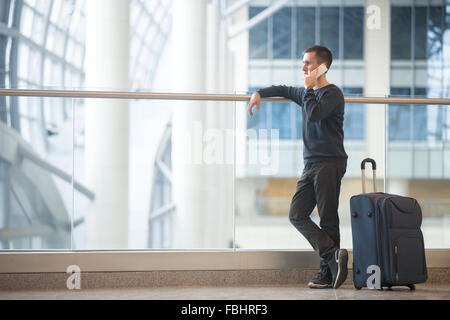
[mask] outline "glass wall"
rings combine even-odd
[[[365,14],[365,1],[342,1],[338,3],[330,1],[293,2],[254,27],[249,31],[249,93],[271,85],[282,85],[302,86],[301,59],[303,50],[315,44],[326,45],[333,53],[333,63],[327,75],[327,79],[341,88],[345,96],[360,96],[367,92],[379,92],[376,96],[415,97],[434,97],[447,98],[448,69],[446,41],[448,8],[445,1],[390,1],[389,8],[379,8],[382,15],[389,15],[386,52],[390,51],[390,66],[386,69],[390,74],[389,90],[367,87],[365,65],[376,62],[367,60],[364,51],[368,41]],[[380,144],[387,150],[386,182],[384,172],[378,175],[378,191],[388,191],[396,183],[388,181],[411,166],[415,168],[421,167],[412,155],[404,152],[404,144],[413,144],[417,146],[433,139],[440,139],[440,125],[430,118],[435,112],[432,106],[389,105],[384,116],[383,106],[358,104],[346,104],[344,127],[345,145],[349,158],[348,169],[342,185],[340,216],[344,235],[349,232],[348,203],[350,195],[361,193],[359,166],[360,161],[375,150],[369,145]],[[275,242],[267,246],[311,248],[308,243],[304,242],[287,220],[290,202],[298,178],[303,168],[302,159],[301,114],[297,113],[298,106],[279,103],[263,103],[259,114],[252,117],[246,116],[247,129],[280,129],[280,152],[283,163],[276,175],[263,176],[250,165],[247,171],[248,176],[237,177],[237,188],[254,188],[255,200],[254,204],[236,202],[236,206],[252,207],[252,220],[237,225],[237,229],[242,228],[241,245],[261,248],[260,242],[271,243],[264,235],[259,238],[245,235],[251,233],[250,229],[257,229],[261,235],[278,225],[279,231],[274,233]],[[272,6],[268,0],[250,4],[248,15],[250,22]],[[373,129],[373,121],[384,121],[389,128],[386,142],[378,129]],[[441,172],[449,161],[443,152],[436,158],[443,162],[429,168]],[[428,242],[428,247],[449,247],[442,232],[438,240]],[[280,49],[291,47],[291,54],[278,55]],[[406,179],[413,185],[419,183],[412,173]],[[376,152],[377,163],[384,162],[384,153]],[[441,182],[446,187],[450,182],[444,175]],[[286,41],[285,33],[290,33],[290,39]],[[445,225],[443,218],[438,218],[441,223]],[[400,164],[407,161],[408,167]],[[422,176],[424,180],[433,178]],[[261,228],[253,227],[259,223]],[[421,162],[425,156],[421,154]]]
[[[35,1],[25,0],[21,7],[15,7],[14,9],[20,17],[20,25],[17,29],[23,37],[14,40],[18,42],[17,84],[10,83],[10,87],[25,88],[56,87],[80,88],[83,84],[84,72],[85,27],[84,22],[84,1]]]
[[[93,201],[96,193],[83,184],[84,180],[79,174],[84,152],[86,137],[84,122],[77,120],[83,118],[85,101],[75,99],[47,98],[26,98],[2,96],[0,100],[0,123],[4,129],[0,138],[2,145],[2,187],[1,206],[5,206],[0,215],[5,224],[0,233],[7,235],[2,248],[32,249],[81,249],[86,248],[84,239],[85,213],[81,210],[73,210],[72,200],[75,204]],[[85,83],[86,2],[82,0],[25,0],[21,1],[5,0],[0,2],[0,15],[3,25],[0,31],[0,88],[86,90]],[[135,90],[149,90],[157,79],[159,63],[164,59],[164,52],[171,28],[171,2],[164,0],[147,1],[130,0],[130,89]],[[17,149],[3,149],[4,144],[11,143],[10,135],[14,135],[14,139],[28,145],[39,160],[45,162],[42,168],[35,169],[43,176],[43,181],[52,181],[54,196],[48,199],[37,193],[34,200],[16,198],[12,189],[8,193],[12,171],[19,170],[13,177],[18,178],[21,167],[14,168],[10,158],[18,156]],[[50,217],[38,222],[53,229],[49,233],[64,231],[69,235],[69,242],[43,239],[36,242],[32,232],[28,238],[25,231],[12,233],[8,226],[19,227],[12,216],[26,214],[27,201],[32,204],[46,202],[31,215]],[[139,215],[144,219],[128,219],[131,230],[148,225],[149,208]],[[146,233],[136,238],[130,237],[130,247],[147,248],[149,241]],[[52,223],[55,208],[62,207],[62,202],[65,209],[58,213],[65,219],[74,217],[61,225]],[[28,239],[15,243],[7,241],[18,234]],[[152,171],[154,158],[150,158],[146,172]],[[136,120],[136,108],[130,108],[130,117]],[[34,176],[35,180],[29,184],[39,188],[38,176]],[[158,183],[151,180],[146,181],[147,189]],[[70,185],[74,170],[75,174],[74,193]],[[164,125],[170,128],[170,119],[160,119]],[[70,237],[70,227],[74,227],[74,238]],[[31,185],[25,192],[28,198],[32,189]],[[149,206],[151,201],[149,195],[145,202]],[[33,219],[27,219],[27,223],[32,223]],[[28,228],[26,224],[19,228]],[[134,205],[130,210],[136,211]],[[159,117],[157,112],[153,117]],[[78,187],[78,177],[81,181]]]
[[[237,139],[236,148],[237,159],[245,159],[245,164],[237,160],[236,167],[236,218],[235,232],[237,248],[256,249],[281,249],[285,248],[294,249],[311,249],[310,244],[295,228],[290,222],[288,216],[291,202],[298,180],[302,174],[304,165],[303,156],[303,146],[301,134],[296,137],[296,133],[301,133],[301,107],[292,103],[270,102],[261,102],[260,111],[253,110],[253,117],[247,116],[247,120],[256,122],[263,114],[270,114],[270,109],[275,105],[279,105],[287,115],[293,134],[287,139],[283,137],[278,122],[261,126],[253,126],[247,129],[246,139]],[[349,156],[346,175],[342,181],[339,203],[339,214],[341,234],[341,247],[351,248],[352,244],[350,220],[350,197],[361,192],[361,181],[360,164],[364,156],[364,144],[361,140],[365,135],[357,129],[362,125],[364,113],[355,112],[350,117],[346,115],[347,121],[344,125],[346,139],[344,143],[346,151]],[[362,104],[346,104],[346,113],[349,108],[355,110],[364,110],[366,106]],[[318,208],[314,208],[310,217],[315,223],[319,224]],[[382,174],[377,181],[377,191],[383,191],[384,180]],[[237,110],[246,109],[246,104],[237,102]],[[384,113],[384,106],[380,104],[381,112]],[[345,96],[360,96],[350,93]],[[379,159],[379,164],[384,163],[383,159]],[[295,117],[300,114],[300,121]]]
[[[38,152],[36,148],[42,134],[41,125],[30,126],[27,121],[23,126],[24,138],[1,123],[0,156],[0,241],[1,249],[65,249],[71,250],[176,249],[228,249],[233,247],[234,149],[234,103],[111,99],[69,99],[65,102],[71,107],[68,111],[69,123],[49,139],[51,153]],[[22,104],[26,103],[30,111],[36,110],[41,98],[20,98]],[[220,109],[221,114],[228,117],[228,121],[218,123],[213,114]],[[49,104],[59,102],[60,98],[43,98]],[[186,114],[194,115],[189,122],[184,120]],[[205,121],[203,114],[209,115]]]
[[[73,190],[72,175],[73,165],[72,152],[73,128],[72,121],[68,121],[56,131],[44,130],[42,124],[38,122],[41,105],[57,105],[66,104],[68,117],[72,119],[73,106],[71,99],[51,98],[39,98],[21,97],[17,99],[21,105],[26,107],[27,115],[21,118],[21,135],[12,128],[0,122],[0,249],[72,249],[72,221]],[[82,185],[75,183],[76,192],[82,192],[83,196],[89,196],[90,192]],[[47,136],[47,148],[51,153],[45,152],[46,148],[42,144],[42,136]]]
[[[449,126],[450,122],[449,111],[449,106],[435,105],[389,105],[387,127],[389,138],[386,148],[388,165],[386,186],[389,193],[404,195],[417,199],[422,209],[423,218],[422,223],[422,230],[424,234],[426,248],[448,248],[450,244],[448,233],[450,222],[450,155]],[[399,108],[409,111],[403,114],[408,116],[400,122],[397,117]],[[399,123],[405,126],[407,130],[399,131]],[[402,132],[402,135],[393,135],[390,131]]]
[[[75,197],[74,214],[78,217],[84,216],[84,222],[76,232],[78,240],[75,249],[152,249],[183,248],[194,249],[215,248],[226,249],[232,244],[232,217],[233,163],[225,162],[233,159],[233,140],[227,140],[227,131],[233,131],[232,117],[226,127],[217,127],[202,120],[201,112],[211,112],[207,102],[134,100],[83,99],[75,120],[75,128],[85,128],[85,143],[75,149],[74,171],[76,179],[90,188],[95,195],[93,200],[79,195]],[[108,122],[112,124],[99,125],[96,120],[106,113],[110,114]],[[179,123],[178,117],[189,114],[197,114],[189,121]],[[232,112],[233,103],[222,106]],[[116,120],[127,116],[129,121],[125,122]],[[129,108],[129,114],[123,108]]]
[[[0,14],[4,26],[0,31],[0,88],[36,89],[60,89],[77,90],[85,87],[85,51],[86,33],[85,0],[25,0],[21,1],[5,0],[0,4]],[[139,0],[130,0],[130,90],[143,90],[152,88],[157,75],[158,65],[163,55],[171,28],[170,1],[160,0],[145,1]],[[58,101],[50,106],[45,99],[41,99],[38,113],[34,115],[46,130],[55,130],[68,121],[67,100]],[[15,97],[2,97],[0,103],[0,120],[20,132],[20,123],[25,119],[32,121],[26,105],[21,105]],[[42,143],[46,148],[49,143],[44,135]]]
[[[0,237],[2,249],[209,249],[309,249],[309,245],[290,223],[287,217],[293,192],[302,169],[302,146],[299,142],[295,151],[286,145],[277,127],[251,128],[244,131],[236,128],[235,110],[246,109],[246,102],[221,103],[222,112],[230,118],[225,126],[203,121],[198,116],[180,125],[176,117],[190,111],[217,110],[218,102],[173,102],[150,100],[68,99],[70,123],[49,138],[52,155],[36,151],[34,147],[42,134],[41,126],[23,122],[24,138],[2,124],[1,154],[1,226]],[[378,178],[377,190],[416,198],[422,207],[424,232],[427,248],[448,248],[450,169],[448,159],[450,147],[448,106],[430,105],[378,105],[386,115],[386,179]],[[346,141],[349,167],[342,183],[340,200],[341,246],[351,248],[351,238],[349,198],[361,192],[359,162],[364,155],[351,152],[353,146]],[[408,137],[395,140],[388,133],[396,126],[391,108],[409,108],[412,116],[426,114],[426,124],[412,128]],[[121,127],[88,124],[108,110],[112,120],[121,112],[121,105],[128,109],[129,123]],[[28,106],[30,111],[43,99],[48,103],[58,102],[59,98],[20,98],[21,103]],[[107,161],[110,153],[118,154],[119,161]],[[426,139],[419,139],[416,130],[426,132]],[[318,223],[317,212],[315,208],[310,218]],[[292,104],[282,102],[280,106],[291,108]],[[271,104],[262,103],[261,112]],[[289,171],[296,171],[299,175],[291,177]]]
[[[294,1],[251,29],[249,33],[249,93],[271,85],[303,86],[302,59],[302,51],[313,45],[318,44],[327,46],[333,52],[333,63],[327,75],[328,81],[336,84],[341,88],[345,96],[362,96],[364,86],[364,1],[341,2],[336,6],[336,2],[318,1],[305,2]],[[246,170],[237,170],[244,173],[236,176],[236,246],[247,248],[292,248],[311,249],[310,245],[290,223],[287,217],[295,187],[303,169],[302,116],[300,107],[293,103],[261,103],[261,111],[255,113],[253,117],[246,115],[247,130],[279,131],[279,142],[273,155],[277,155],[274,172],[265,175],[261,174],[261,165],[248,165]],[[349,159],[347,174],[342,183],[341,206],[340,216],[342,227],[342,245],[351,247],[348,203],[352,191],[358,191],[359,166],[355,166],[364,154],[365,124],[365,106],[361,104],[347,104],[344,125],[345,143]],[[258,5],[249,5],[249,20],[253,19],[270,7],[271,3],[267,1],[258,1]],[[258,141],[247,140],[246,153],[252,153],[256,145],[265,146],[264,139],[258,136]],[[317,212],[315,208],[311,218],[318,223]],[[244,105],[239,105],[237,109],[244,109]],[[243,147],[236,152],[245,152]]]
[[[88,168],[95,168],[96,163],[86,150],[99,137],[115,137],[113,133],[104,135],[89,131],[94,99],[31,98],[0,96],[1,152],[1,248],[45,249],[128,248],[132,249],[197,248],[290,248],[311,249],[286,218],[297,180],[303,170],[301,116],[300,107],[293,103],[266,101],[252,118],[246,114],[246,103],[225,103],[221,112],[213,102],[208,116],[194,118],[188,113],[174,113],[176,101],[128,100],[127,133],[109,144],[119,147],[119,140],[128,137],[128,144],[119,152],[128,175],[127,184],[111,190],[118,193],[117,199],[127,192],[128,206],[118,215],[124,219],[120,230],[127,230],[126,241],[88,244],[89,215],[101,199],[98,190],[109,191],[103,186],[93,187]],[[220,34],[222,40],[205,42],[205,92],[250,93],[267,86],[280,84],[303,86],[302,51],[312,45],[323,44],[333,51],[333,62],[327,79],[341,88],[345,96],[362,96],[374,89],[367,86],[366,66],[375,62],[366,60],[365,49],[367,45],[366,2],[361,0],[325,1],[292,1],[255,24],[250,23],[265,15],[275,2],[267,0],[252,0],[235,13],[213,20],[208,10],[205,31],[197,37],[204,39],[214,30]],[[377,161],[386,166],[386,172],[379,175],[378,190],[415,196],[424,208],[424,231],[431,240],[426,242],[428,247],[449,247],[445,232],[449,212],[443,190],[447,190],[449,159],[446,145],[449,122],[447,107],[424,105],[393,105],[376,107],[347,103],[344,123],[345,148],[350,157],[340,199],[343,245],[351,248],[348,209],[349,197],[360,192],[359,162],[369,154],[375,140],[388,153],[377,153]],[[5,0],[0,3],[0,16],[4,27],[0,29],[0,87],[28,89],[85,89],[86,1],[59,0],[19,1]],[[448,98],[448,6],[445,1],[393,0],[381,13],[390,15],[385,45],[390,57],[385,70],[390,76],[384,91],[377,96],[428,97]],[[155,91],[174,92],[170,81],[179,75],[172,67],[172,3],[168,0],[130,0],[130,91]],[[175,130],[200,139],[184,142],[190,149],[193,175],[175,176],[182,171],[180,161],[189,155],[173,153]],[[39,161],[21,163],[17,147],[10,147],[10,143],[27,145]],[[386,139],[369,125],[374,121],[387,125]],[[249,28],[237,36],[226,38],[224,34],[246,24]],[[42,182],[54,196],[47,198],[40,189],[41,181],[34,174],[45,177]],[[110,110],[106,106],[103,115],[96,118],[99,125],[108,122]],[[218,18],[231,5],[231,1],[219,1]],[[34,218],[43,227],[36,236],[29,228]],[[104,224],[94,222],[100,233],[110,227],[107,217]],[[186,205],[189,212],[210,212],[191,216],[177,209]],[[103,173],[95,181],[109,181],[113,176]],[[23,228],[21,232],[11,234],[10,226]],[[180,190],[190,190],[192,194],[191,201]],[[47,235],[57,232],[59,238],[50,239]],[[433,233],[432,225],[445,228]],[[23,171],[24,164],[29,164],[32,171]],[[187,110],[196,110],[186,100]],[[216,199],[212,190],[224,195]],[[222,175],[214,176],[213,167]],[[28,181],[31,187],[19,187]]]
[[[376,105],[385,116],[384,122],[386,126],[385,139],[383,146],[387,162],[384,164],[384,156],[375,160],[386,169],[377,173],[377,191],[412,197],[418,200],[423,212],[422,228],[427,248],[446,248],[450,245],[448,233],[450,215],[449,198],[450,193],[449,128],[450,121],[448,106],[438,105],[386,105]],[[237,158],[247,158],[247,164],[239,170],[240,166],[237,162],[236,191],[236,247],[241,248],[263,249],[298,248],[309,249],[310,245],[289,222],[288,216],[291,201],[298,180],[303,170],[302,145],[299,141],[295,148],[286,145],[280,135],[276,136],[279,128],[267,126],[261,129],[254,127],[248,129],[249,133],[244,148],[237,149]],[[339,212],[341,235],[341,246],[351,248],[352,244],[350,220],[350,198],[354,195],[361,193],[361,179],[359,165],[365,155],[357,145],[352,144],[351,140],[344,143],[349,156],[347,170],[341,185]],[[254,118],[266,113],[270,106],[270,102],[262,102],[260,108],[260,112],[254,111]],[[367,171],[367,190],[372,193],[372,173],[370,167]],[[318,224],[319,219],[316,208],[312,211],[311,219]],[[398,119],[398,109],[408,111],[404,119]],[[347,104],[346,107],[365,108],[365,105]],[[280,103],[286,110],[290,110],[290,103]],[[291,170],[297,172],[295,176],[290,175]],[[238,104],[238,110],[246,107]]]

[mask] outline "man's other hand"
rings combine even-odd
[[[256,108],[258,112],[260,108],[260,103],[261,99],[260,95],[258,92],[254,92],[251,97],[248,106],[248,112],[250,116],[253,116],[252,109],[256,104]]]

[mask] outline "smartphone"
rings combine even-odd
[[[325,64],[321,64],[317,69],[317,72],[316,79],[320,77],[322,75],[328,70]]]

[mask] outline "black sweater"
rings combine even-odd
[[[303,153],[305,164],[322,161],[344,162],[348,157],[345,151],[343,143],[344,135],[343,129],[344,111],[345,106],[343,93],[335,84],[330,84],[315,90],[301,87],[273,86],[257,90],[262,98],[278,96],[290,99],[302,107],[302,131],[304,148]]]

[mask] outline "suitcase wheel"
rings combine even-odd
[[[414,284],[409,284],[411,285],[406,285],[411,289],[409,290],[414,291],[416,288]]]
[[[356,286],[354,287],[358,290],[361,290],[362,288],[363,287]]]

